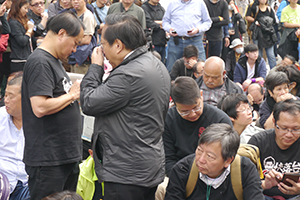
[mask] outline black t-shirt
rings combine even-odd
[[[33,166],[49,166],[58,165],[80,161],[82,149],[81,138],[81,117],[78,102],[76,101],[55,114],[48,115],[38,118],[33,113],[30,101],[30,97],[37,96],[58,97],[68,92],[72,84],[60,61],[47,52],[38,48],[30,55],[24,68],[22,88],[22,103],[23,127],[25,138],[24,161],[26,165]]]
[[[275,140],[275,133],[274,129],[270,129],[256,134],[252,136],[248,143],[254,145],[258,147],[260,152],[260,158],[262,166],[263,172],[264,174],[273,169],[281,173],[300,173],[300,139],[299,139],[287,149],[283,150],[279,148]],[[281,192],[280,191],[277,186],[276,186],[268,190],[264,190],[264,194],[271,196],[282,196],[287,199],[293,196],[290,195],[286,195]]]
[[[208,104],[204,103],[203,113],[202,114],[197,121],[193,122],[183,119],[178,113],[175,107],[170,108],[167,114],[165,122],[165,129],[163,134],[163,138],[165,150],[166,160],[166,172],[168,176],[172,168],[176,162],[188,155],[195,152],[198,142],[200,134],[205,130],[205,128],[214,123],[226,123],[232,125],[230,118],[222,111],[215,107]]]

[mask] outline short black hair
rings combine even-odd
[[[300,114],[300,100],[288,99],[284,101],[281,101],[275,104],[273,110],[273,115],[275,122],[276,123],[279,119],[280,113],[282,112],[286,112],[290,114],[295,116],[296,115]]]
[[[221,106],[221,110],[223,110],[228,116],[233,118],[236,119],[237,117],[237,113],[236,109],[238,108],[241,103],[245,103],[249,104],[248,100],[246,96],[247,95],[241,94],[233,93],[235,94],[230,94],[226,95],[222,102]]]
[[[180,76],[182,77],[177,77],[174,82],[171,86],[171,96],[176,105],[176,103],[178,103],[186,105],[190,105],[197,104],[197,101],[200,97],[200,91],[199,87],[193,78],[185,76]]]
[[[223,160],[225,161],[229,158],[235,157],[237,153],[240,143],[240,137],[238,133],[229,125],[224,123],[216,123],[207,127],[200,136],[199,140],[198,141],[198,146],[201,144],[210,144],[216,142],[220,142],[222,148],[221,153]]]
[[[142,46],[146,45],[147,41],[144,31],[139,21],[133,16],[129,14],[123,13],[114,13],[106,16],[105,20],[105,24],[107,27],[103,35],[104,39],[108,42],[110,46],[114,43],[116,39],[118,39],[124,44],[126,49],[131,50],[133,50],[141,46]]]
[[[269,89],[272,93],[275,87],[281,85],[285,83],[288,85],[290,81],[289,80],[287,76],[284,72],[276,72],[270,71],[268,75],[266,76],[264,85],[268,91]]]
[[[290,82],[294,82],[296,83],[296,87],[297,89],[300,88],[300,72],[295,65],[289,65],[287,66],[279,66],[276,70],[276,71],[280,71],[285,73],[287,75]]]
[[[258,46],[254,44],[250,43],[252,44],[250,44],[245,47],[244,48],[244,52],[247,53],[251,52],[256,51],[258,50]]]
[[[199,54],[199,51],[197,47],[193,45],[189,45],[185,47],[183,53],[183,57],[188,58],[194,57],[198,58]]]
[[[283,57],[286,58],[290,59],[293,63],[294,65],[296,63],[296,59],[291,55],[288,54]]]
[[[80,20],[74,12],[70,11],[65,11],[67,12],[64,12],[52,17],[47,21],[46,30],[49,31],[49,30],[57,34],[62,29],[66,30],[68,36],[75,37],[79,35],[81,30],[81,29],[85,29],[85,27],[81,20]]]

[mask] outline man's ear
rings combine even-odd
[[[235,157],[231,156],[233,157],[227,159],[224,163],[224,167],[227,168],[233,161]]]
[[[67,35],[67,33],[65,29],[60,29],[57,34],[60,41],[65,35]]]
[[[120,41],[122,40],[116,39],[113,45],[115,45],[116,51],[118,55],[120,52],[123,52],[121,51],[125,49],[125,45]]]
[[[291,90],[295,88],[297,84],[296,82],[291,82],[289,85],[289,90]]]
[[[235,119],[233,117],[229,117],[232,122],[234,122]]]

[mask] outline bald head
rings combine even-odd
[[[225,69],[225,65],[224,61],[220,58],[215,56],[212,56],[207,59],[204,65],[204,71],[203,78],[204,82],[208,88],[214,89],[215,88],[222,85],[224,82],[224,77],[226,73]]]
[[[264,91],[261,85],[257,83],[252,83],[254,84],[250,84],[250,86],[248,88],[247,93],[251,95],[253,99],[253,103],[259,105],[261,104],[264,98]]]

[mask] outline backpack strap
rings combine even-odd
[[[198,178],[198,174],[199,174],[195,159],[194,159],[189,175],[188,180],[186,186],[186,198],[188,198],[192,193],[196,185]]]
[[[235,157],[234,161],[231,163],[230,168],[231,166],[230,170],[231,182],[234,193],[237,199],[238,200],[243,200],[243,189],[242,185],[241,168],[241,157],[237,154]]]

